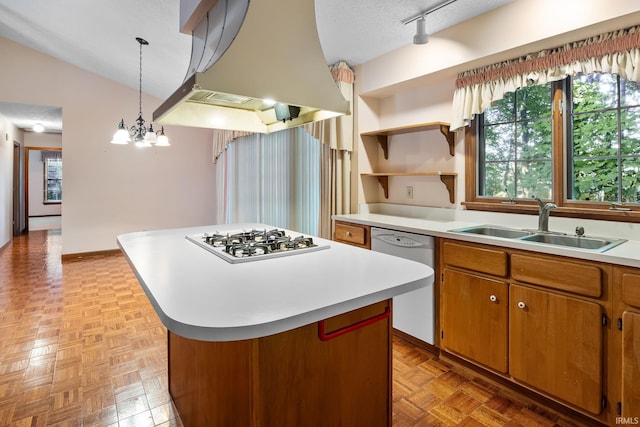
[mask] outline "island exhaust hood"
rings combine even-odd
[[[153,114],[153,121],[163,125],[177,125],[267,133],[349,113],[349,106],[332,77],[323,54],[316,27],[314,0],[217,0],[203,19],[194,27],[192,35],[192,56],[186,80]]]

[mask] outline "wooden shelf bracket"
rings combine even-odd
[[[382,149],[383,151],[385,161],[386,160],[388,160],[388,136],[386,135],[376,135],[376,138],[378,143]]]
[[[389,195],[388,176],[376,176],[377,179],[384,192],[384,195],[387,200],[389,198]]]
[[[440,175],[440,179],[447,189],[449,193],[449,198],[451,204],[455,203],[455,175]]]
[[[441,124],[440,127],[440,132],[442,133],[446,140],[449,146],[449,151],[451,156],[455,156],[455,132],[451,132],[450,130],[450,126],[446,124]]]

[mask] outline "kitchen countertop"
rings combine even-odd
[[[333,219],[347,222],[422,234],[465,241],[525,250],[554,255],[558,255],[633,267],[640,267],[640,240],[630,240],[602,253],[587,250],[568,247],[544,244],[540,244],[512,239],[503,238],[466,233],[452,232],[450,230],[486,224],[502,225],[498,222],[475,222],[471,221],[418,218],[367,212],[358,214],[334,215]],[[503,225],[512,228],[519,228],[509,225]]]
[[[253,224],[220,225],[129,233],[118,236],[117,241],[146,294],[164,325],[174,333],[189,338],[208,341],[228,341],[256,338],[286,331],[387,299],[433,283],[433,269],[423,264],[315,237],[314,244],[330,246],[326,249],[282,257],[235,264],[230,263],[187,240],[186,235],[249,229],[271,229],[275,227]]]

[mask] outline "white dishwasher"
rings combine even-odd
[[[403,332],[430,344],[434,344],[434,327],[435,322],[434,305],[434,286],[431,284],[426,287],[397,296],[393,298],[393,327]],[[434,238],[430,236],[381,228],[371,227],[371,250],[419,262],[434,268]]]

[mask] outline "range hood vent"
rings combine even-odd
[[[321,49],[316,26],[314,0],[217,0],[201,22],[192,31],[192,55],[187,79],[153,114],[153,121],[163,125],[179,125],[267,133],[349,113],[348,102],[344,99],[332,77]]]

